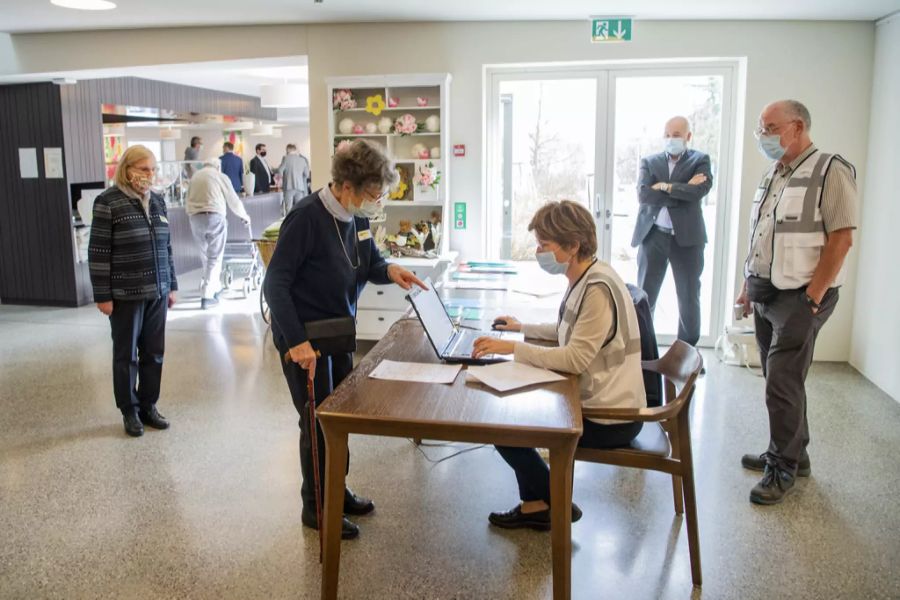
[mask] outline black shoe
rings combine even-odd
[[[213,298],[201,298],[201,310],[207,310],[207,309],[218,305],[220,301],[217,293]]]
[[[794,489],[795,478],[788,472],[778,468],[767,465],[764,476],[761,480],[750,492],[750,501],[757,504],[768,505],[779,504]]]
[[[757,471],[764,471],[767,464],[766,459],[766,453],[759,455],[747,454],[742,457],[741,462],[742,466],[747,469]],[[804,457],[806,458],[800,460],[798,464],[797,476],[804,477],[809,477],[811,474],[811,466],[809,456]]]
[[[130,437],[139,437],[143,435],[144,431],[143,425],[135,412],[123,413],[123,419],[125,431]]]
[[[346,514],[358,516],[369,514],[375,509],[374,503],[369,499],[355,495],[349,488],[345,488],[343,512]]]
[[[164,416],[159,413],[155,406],[145,410],[143,408],[137,413],[142,423],[154,429],[163,430],[169,428],[169,423]]]
[[[359,527],[343,516],[342,521],[341,539],[346,540],[356,539],[359,535]],[[301,521],[303,525],[314,530],[318,530],[318,523],[315,512],[303,509],[301,513]]]
[[[489,522],[498,527],[510,529],[529,528],[541,531],[548,531],[551,527],[551,522],[550,509],[528,513],[521,512],[521,504],[509,511],[489,514]],[[578,506],[573,502],[571,522],[577,522],[582,516],[582,512]]]

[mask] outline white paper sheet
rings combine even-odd
[[[31,178],[38,178],[38,168],[36,148],[18,148],[19,156],[20,176],[22,179]]]
[[[499,391],[503,392],[535,384],[562,380],[566,377],[549,370],[535,367],[513,361],[509,361],[485,366],[469,366],[467,370],[467,380],[477,380]]]
[[[461,368],[460,364],[453,365],[426,363],[400,362],[384,359],[377,367],[370,372],[369,377],[384,380],[392,380],[431,383],[441,383],[445,384],[452,383],[457,376]]]

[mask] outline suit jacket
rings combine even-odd
[[[229,178],[236,193],[240,194],[242,188],[243,170],[243,160],[232,152],[227,152],[220,157],[221,168],[221,172]]]
[[[712,177],[709,156],[696,150],[686,149],[669,176],[667,155],[664,151],[641,159],[638,186],[638,196],[640,207],[631,246],[638,247],[652,228],[661,207],[667,207],[673,225],[676,243],[680,246],[691,246],[705,244],[707,239],[700,200],[707,195],[712,186]],[[668,193],[651,189],[652,185],[658,182],[672,183],[672,192]],[[694,175],[699,173],[706,174],[707,181],[698,185],[686,184]]]
[[[263,159],[256,155],[250,162],[250,170],[255,176],[255,185],[254,194],[269,192],[271,187],[274,183],[273,174],[270,168],[267,170],[263,163]]]
[[[308,180],[310,175],[309,164],[306,158],[299,154],[286,154],[275,172],[282,175],[282,188],[285,190],[299,190],[305,195],[309,194]]]

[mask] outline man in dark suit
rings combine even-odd
[[[255,185],[254,194],[265,193],[269,192],[271,187],[274,183],[273,173],[265,159],[267,152],[266,144],[259,144],[255,145],[256,155],[250,162],[250,170],[255,176]]]
[[[236,193],[240,195],[242,189],[243,167],[243,162],[240,156],[233,153],[234,145],[230,142],[223,143],[223,154],[220,158],[221,172],[229,178]]]
[[[700,337],[700,278],[704,265],[704,249],[707,239],[700,201],[707,195],[713,184],[709,156],[686,147],[692,136],[687,118],[677,116],[666,122],[664,137],[665,151],[641,159],[638,187],[640,208],[631,246],[638,247],[638,285],[645,290],[649,298],[651,310],[655,308],[661,286],[670,262],[673,271],[679,308],[678,338],[694,346]]]

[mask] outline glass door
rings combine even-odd
[[[492,225],[489,229],[493,256],[509,260],[534,260],[534,235],[528,232],[527,227],[534,212],[547,201],[566,199],[577,201],[593,210],[598,153],[598,104],[606,104],[605,74],[561,72],[555,71],[506,76],[495,82],[495,153],[498,177],[491,178],[496,189],[492,196],[501,200],[490,205]]]
[[[713,179],[712,189],[700,202],[708,240],[703,252],[704,265],[700,278],[700,345],[711,345],[723,322],[722,299],[725,271],[723,258],[726,254],[723,241],[726,221],[722,199],[724,169],[720,165],[727,164],[725,123],[730,123],[730,89],[729,72],[724,69],[662,69],[613,72],[610,76],[607,150],[608,174],[605,190],[597,199],[610,218],[602,225],[606,235],[601,235],[602,253],[626,282],[638,283],[638,249],[631,245],[639,207],[637,195],[638,173],[641,159],[664,151],[664,130],[667,121],[676,116],[685,116],[689,122],[692,137],[686,146],[709,155]],[[670,263],[658,296],[654,318],[655,330],[661,341],[669,342],[675,338],[679,324],[679,310],[673,269]]]
[[[725,240],[727,208],[720,191],[729,189],[730,158],[728,150],[732,146],[734,65],[712,62],[706,66],[646,65],[641,67],[616,65],[590,67],[518,67],[490,69],[488,78],[486,156],[486,256],[514,260],[534,260],[534,238],[526,229],[535,210],[547,201],[567,199],[583,203],[595,217],[600,258],[610,263],[627,283],[637,284],[637,249],[631,245],[638,210],[637,177],[641,158],[663,151],[663,134],[666,121],[676,115],[686,116],[692,126],[690,147],[710,155],[714,185],[701,203],[708,238],[700,284],[701,324],[700,345],[712,345],[724,322],[726,258]],[[656,304],[655,327],[661,343],[670,343],[678,332],[679,314],[674,282],[670,266]]]

